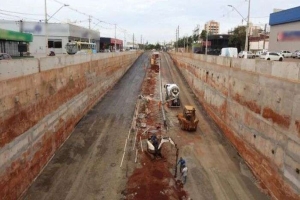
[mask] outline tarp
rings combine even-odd
[[[12,41],[27,42],[32,42],[33,38],[32,34],[24,33],[17,32],[8,30],[0,29],[0,39],[8,40]]]

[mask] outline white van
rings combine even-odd
[[[228,57],[232,57],[237,58],[238,56],[238,50],[237,48],[229,47],[227,48],[223,48],[222,47],[220,56]]]

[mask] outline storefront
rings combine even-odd
[[[269,21],[270,27],[269,50],[272,51],[286,50],[291,51],[299,50],[300,48],[300,6],[293,8],[273,13],[270,14],[270,19]]]
[[[29,33],[33,35],[33,39],[29,44],[29,50],[30,54],[35,56],[48,54],[50,51],[54,51],[57,54],[65,54],[66,52],[65,46],[69,41],[73,41],[94,42],[97,46],[97,50],[99,50],[99,40],[100,32],[98,31],[92,30],[82,27],[70,24],[56,23],[49,23],[46,25],[42,22],[20,22],[5,20],[0,20],[0,28],[13,31],[17,31],[21,30],[25,33]]]
[[[123,50],[123,41],[118,39],[104,37],[100,37],[100,51],[104,52],[106,50],[114,51],[115,47],[115,43],[116,45],[117,52],[118,51]]]
[[[0,29],[0,52],[9,54],[11,56],[16,56],[27,55],[28,49],[28,43],[33,41],[33,37],[32,34],[16,32],[17,31],[12,31],[8,30]]]

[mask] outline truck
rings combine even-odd
[[[236,48],[230,47],[226,47],[228,48],[223,48],[222,47],[220,56],[228,57],[232,57],[237,58],[238,56],[238,49]]]
[[[181,103],[180,102],[179,95],[179,91],[180,91],[178,86],[176,85],[178,84],[172,83],[170,84],[165,84],[164,86],[166,94],[166,102],[169,108],[170,107],[180,107]]]

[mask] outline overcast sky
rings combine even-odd
[[[124,40],[125,34],[127,41],[132,40],[133,32],[136,39],[140,42],[142,36],[144,40],[150,43],[175,41],[176,26],[180,26],[180,37],[191,35],[194,28],[199,24],[202,30],[205,23],[210,20],[215,20],[220,22],[221,33],[227,33],[228,30],[242,24],[242,18],[238,13],[227,5],[232,5],[240,12],[243,17],[247,18],[248,1],[242,0],[47,0],[47,13],[51,16],[63,5],[58,2],[64,3],[69,5],[69,7],[65,7],[55,14],[49,22],[71,22],[81,26],[88,27],[88,15],[92,15],[91,28],[101,31],[100,32],[101,36],[108,37],[114,37],[114,24],[117,24],[117,38]],[[44,21],[44,0],[2,0],[0,10],[0,19],[4,19],[32,21],[40,19]],[[274,8],[285,9],[300,6],[300,0],[251,0],[250,20],[253,24],[262,26],[269,22],[269,15]],[[105,21],[100,23],[98,20]],[[9,13],[5,11],[14,11]]]

